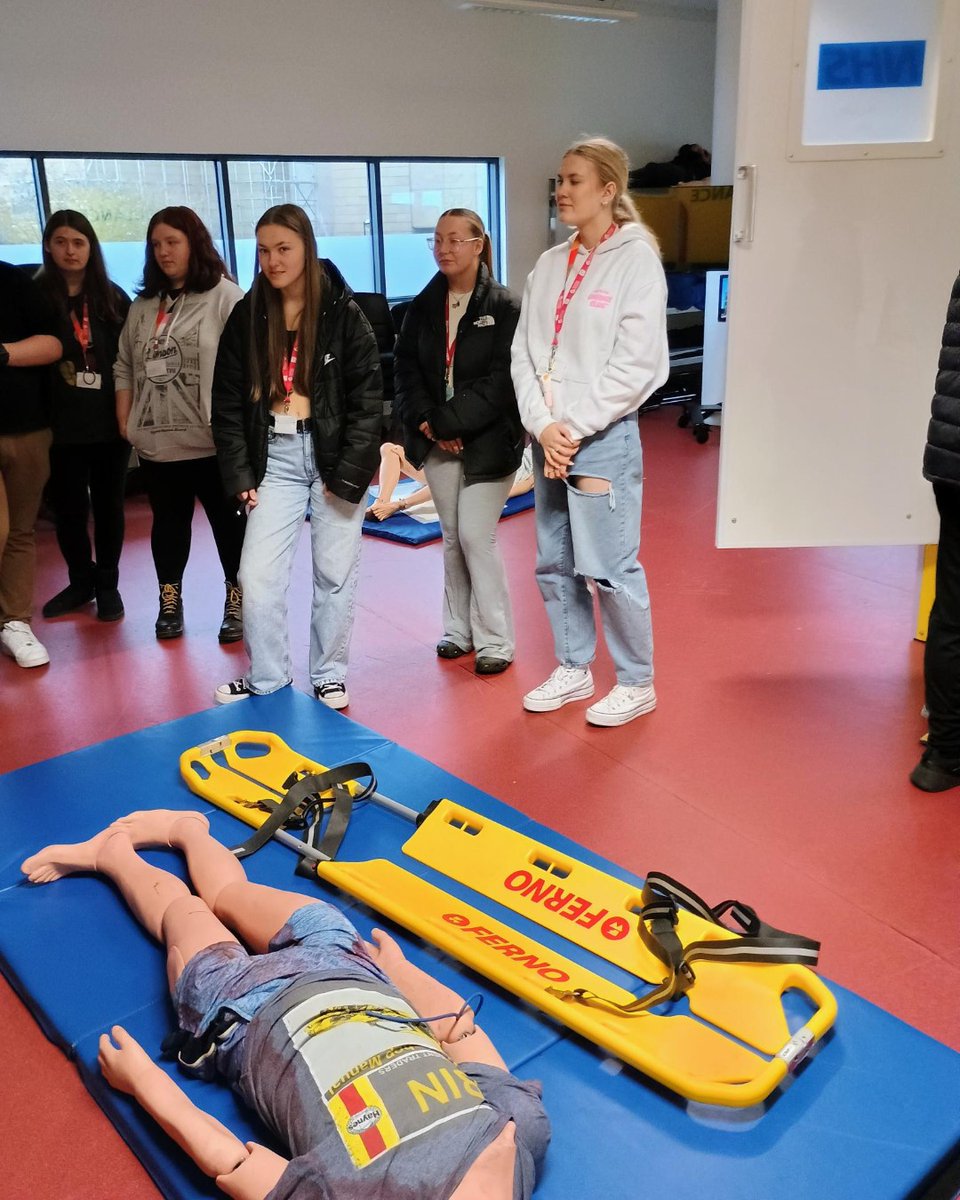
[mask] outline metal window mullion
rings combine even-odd
[[[30,156],[35,189],[35,197],[37,204],[41,234],[51,213],[48,184],[44,160],[41,155]]]
[[[374,290],[386,295],[385,249],[383,235],[383,222],[380,165],[380,160],[368,160],[367,165],[370,221],[371,219],[371,237],[373,245],[373,264]]]
[[[214,160],[219,212],[228,266],[234,277],[238,276],[238,258],[236,248],[228,165],[227,159],[222,156]]]

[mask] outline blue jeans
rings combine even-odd
[[[268,694],[291,683],[292,673],[287,627],[289,586],[295,554],[309,501],[313,581],[309,661],[310,682],[316,687],[326,682],[345,682],[358,576],[363,505],[350,503],[325,492],[317,468],[311,433],[281,434],[270,431],[266,472],[258,490],[258,503],[248,517],[240,568],[243,602],[244,641],[251,661],[245,683],[254,694]]]
[[[545,479],[543,450],[534,445],[537,546],[536,576],[552,628],[557,659],[562,665],[581,667],[593,662],[597,648],[593,597],[586,581],[594,580],[603,630],[620,685],[647,686],[653,679],[653,637],[645,572],[638,561],[642,499],[642,453],[635,413],[583,441],[568,474],[607,480],[611,486],[606,494],[580,491],[568,480]]]

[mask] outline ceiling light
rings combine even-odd
[[[459,7],[467,9],[493,9],[516,14],[532,14],[557,19],[585,23],[614,24],[624,20],[637,20],[637,13],[620,9],[581,6],[546,0],[465,0]]]

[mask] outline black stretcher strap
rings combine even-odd
[[[298,809],[304,809],[297,822],[300,826],[307,825],[302,841],[328,859],[333,859],[338,851],[348,826],[354,803],[364,800],[376,790],[377,782],[371,767],[362,761],[334,767],[319,773],[305,775],[290,786],[280,801],[272,807],[267,820],[244,842],[231,849],[236,858],[242,859],[257,851],[271,839],[276,831],[292,824]],[[365,775],[370,781],[353,797],[345,784]],[[329,811],[322,840],[317,844],[322,822],[322,811],[328,807]],[[322,793],[333,791],[332,803],[323,800]],[[315,861],[305,858],[310,865],[310,874],[315,870]],[[319,809],[316,819],[311,815]]]
[[[812,968],[817,965],[821,943],[800,935],[779,930],[763,921],[752,907],[733,899],[711,907],[693,891],[667,875],[652,871],[647,877],[642,893],[643,905],[638,915],[638,933],[645,946],[667,968],[668,974],[654,989],[627,1005],[611,1001],[583,988],[568,991],[548,989],[561,998],[628,1015],[638,1014],[682,995],[694,985],[696,977],[691,964],[696,961],[739,963],[798,963]],[[683,945],[676,931],[681,907],[732,933],[721,918],[728,917],[744,931],[742,935],[722,940],[702,940]]]

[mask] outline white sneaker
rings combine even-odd
[[[35,636],[29,624],[22,621],[9,621],[0,630],[0,651],[15,659],[19,666],[26,668],[37,667],[48,664],[50,660],[48,652]]]
[[[657,699],[652,685],[632,686],[617,684],[609,693],[586,710],[586,721],[592,725],[609,727],[623,725],[642,715],[651,711],[656,707]]]
[[[228,704],[249,698],[252,694],[242,678],[221,685],[216,689],[214,698],[217,704]]]
[[[533,712],[553,711],[572,701],[588,698],[594,694],[594,685],[590,667],[570,667],[561,665],[555,669],[548,679],[523,697],[523,706],[525,710]]]
[[[331,709],[338,710],[348,707],[349,699],[345,684],[341,682],[329,681],[314,687],[315,698]]]

